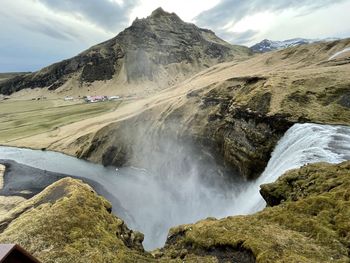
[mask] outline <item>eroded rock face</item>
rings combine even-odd
[[[161,97],[156,98],[156,106],[148,107],[152,102],[146,105],[148,109],[138,113],[127,119],[107,125],[95,133],[89,134],[91,140],[80,146],[75,143],[74,148],[80,148],[75,152],[77,156],[105,164],[128,165],[136,152],[132,146],[139,137],[154,141],[156,147],[158,137],[163,135],[176,140],[190,142],[202,148],[204,154],[208,152],[228,167],[239,170],[241,175],[249,179],[257,177],[264,169],[277,142],[293,123],[313,122],[317,123],[349,125],[350,119],[348,94],[350,85],[349,64],[335,66],[325,62],[331,54],[349,45],[349,38],[341,41],[302,46],[262,55],[240,62],[223,63],[201,72],[179,85],[172,88],[178,92],[169,92],[169,96],[164,98],[165,103],[161,103]],[[136,137],[134,130],[142,130]]]
[[[155,86],[165,88],[192,74],[219,62],[228,61],[234,58],[247,57],[251,52],[248,48],[240,46],[234,46],[218,38],[212,31],[199,28],[192,24],[186,23],[173,13],[168,13],[161,9],[157,9],[148,17],[144,19],[136,19],[131,26],[112,39],[95,46],[70,59],[54,64],[35,73],[19,76],[0,83],[0,93],[7,95],[25,88],[41,88],[48,87],[50,91],[57,89],[70,79],[75,78],[83,85],[96,81],[107,81],[113,78],[126,81],[123,85],[145,81],[154,82]]]
[[[77,154],[80,158],[89,159],[93,161],[101,162],[105,165],[121,166],[126,165],[141,165],[139,155],[146,154],[152,154],[153,149],[162,149],[165,140],[177,141],[179,145],[193,145],[197,148],[196,155],[201,156],[211,153],[219,164],[223,164],[227,168],[237,170],[245,179],[253,179],[260,175],[270,158],[270,154],[278,141],[288,128],[292,126],[294,122],[289,120],[287,115],[280,114],[268,115],[270,107],[271,93],[265,91],[249,100],[245,105],[238,105],[235,96],[243,90],[253,90],[263,86],[267,79],[258,77],[229,79],[210,90],[205,89],[188,93],[186,97],[186,102],[178,106],[168,105],[164,108],[154,108],[127,120],[106,126],[93,136],[92,143],[84,146]],[[147,145],[147,150],[142,149],[145,140],[153,143]]]

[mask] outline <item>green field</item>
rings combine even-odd
[[[80,102],[78,103],[66,102],[62,100],[43,100],[41,101],[4,101],[0,102],[0,143],[3,143],[18,139],[53,130],[68,124],[116,110],[122,102],[118,101],[102,102],[89,104]]]

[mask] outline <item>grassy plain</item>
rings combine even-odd
[[[120,101],[103,102],[88,104],[80,101],[68,102],[62,100],[40,100],[42,101],[22,100],[14,101],[12,100],[0,102],[0,143],[6,143],[15,140],[58,129],[62,126],[92,117],[116,110],[121,103]]]

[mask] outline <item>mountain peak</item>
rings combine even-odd
[[[137,18],[133,21],[132,25],[135,25],[141,23],[149,22],[153,21],[153,22],[162,20],[164,23],[164,21],[179,22],[183,22],[179,16],[177,14],[168,12],[166,11],[161,7],[160,7],[156,9],[147,17],[141,19]]]
[[[162,7],[158,7],[158,8],[154,10],[151,14],[151,17],[155,16],[159,16],[167,15],[171,14],[165,11],[164,10]]]
[[[262,53],[271,51],[276,50],[284,49],[285,48],[297,46],[305,44],[309,44],[317,41],[312,39],[296,38],[292,38],[294,39],[290,39],[282,41],[275,41],[267,39],[265,39],[258,43],[252,46],[251,49],[255,52]]]
[[[190,75],[219,62],[229,61],[237,57],[244,57],[250,55],[250,50],[244,47],[234,46],[217,37],[213,32],[198,27],[193,24],[184,22],[174,13],[165,12],[162,8],[156,8],[149,17],[139,19],[135,19],[131,26],[119,33],[116,37],[94,46],[72,58],[45,68],[40,74],[18,78],[12,82],[0,82],[0,93],[9,94],[20,89],[35,87],[46,87],[53,91],[59,87],[64,86],[68,79],[73,78],[80,82],[84,86],[88,87],[91,82],[100,81],[119,80],[135,86],[140,85],[140,91],[145,82],[154,89],[166,88],[182,80]]]
[[[171,13],[166,11],[161,7],[160,7],[156,9],[151,13],[152,14],[148,17],[151,18],[175,18],[182,21],[178,15],[174,13]]]

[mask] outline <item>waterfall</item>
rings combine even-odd
[[[263,209],[266,204],[259,192],[260,185],[276,181],[279,177],[287,171],[293,169],[298,168],[306,164],[319,162],[338,163],[343,161],[350,160],[350,127],[313,124],[296,124],[290,128],[280,140],[273,152],[267,166],[264,171],[258,179],[248,185],[245,191],[240,194],[233,204],[232,211],[235,214],[249,214]]]
[[[241,214],[248,214],[264,209],[265,203],[260,195],[259,190],[261,184],[273,182],[286,171],[303,166],[308,163],[322,162],[337,163],[350,159],[350,127],[312,124],[295,124],[284,135],[275,148],[265,170],[259,178],[252,182],[227,182],[225,178],[216,172],[218,168],[215,163],[205,162],[199,162],[196,154],[186,151],[180,152],[175,142],[168,142],[168,149],[156,155],[145,155],[154,166],[152,170],[139,169],[134,167],[129,167],[117,169],[94,164],[59,153],[7,147],[0,147],[0,159],[9,159],[45,170],[75,175],[93,180],[104,186],[108,192],[116,198],[135,220],[124,219],[130,228],[142,231],[145,235],[144,245],[146,249],[153,249],[163,245],[170,227],[186,223],[193,223],[201,219],[211,216],[219,218]],[[202,178],[203,174],[210,178],[209,183]],[[119,211],[114,211],[117,215]]]

